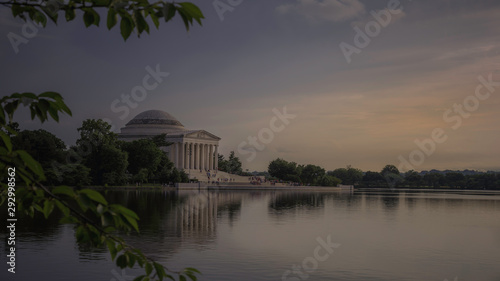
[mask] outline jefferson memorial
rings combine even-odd
[[[174,164],[177,169],[213,170],[217,170],[218,157],[217,157],[220,138],[204,130],[191,130],[187,129],[174,117],[168,113],[160,110],[149,110],[141,113],[136,116],[123,127],[118,135],[118,139],[126,141],[132,141],[140,139],[149,138],[162,134],[166,134],[166,141],[174,143],[167,147],[162,147],[162,150],[166,152],[169,158]]]

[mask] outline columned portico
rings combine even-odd
[[[171,148],[173,154],[172,160],[178,169],[193,169],[205,171],[206,170],[216,170],[218,167],[217,163],[218,161],[218,145],[212,144],[201,143],[193,142],[186,142],[184,143],[174,143]]]
[[[204,130],[188,130],[174,117],[166,112],[158,110],[148,110],[137,115],[122,128],[118,139],[128,141],[149,138],[163,134],[165,134],[165,140],[173,144],[161,149],[168,154],[168,158],[173,162],[175,167],[180,170],[200,170],[203,172],[207,170],[216,170],[218,167],[218,149],[220,138]]]

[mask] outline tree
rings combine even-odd
[[[427,186],[435,188],[438,188],[443,185],[445,181],[444,179],[444,175],[439,173],[433,172],[429,173],[426,173],[423,177],[424,184]]]
[[[343,184],[352,185],[353,185],[359,182],[363,179],[363,173],[360,169],[354,168],[349,165],[345,168],[340,168],[336,169],[333,171],[329,171],[328,174],[337,178],[341,180]]]
[[[235,152],[231,150],[228,160],[225,160],[224,156],[220,154],[218,156],[218,166],[219,170],[229,173],[234,174],[238,174],[238,175],[242,174],[243,170],[242,169],[242,164],[239,158],[240,157],[235,156]]]
[[[166,147],[171,145],[174,143],[166,141],[166,135],[165,133],[163,134],[157,135],[150,138],[151,141],[158,147]]]
[[[341,180],[333,176],[324,174],[319,180],[319,185],[322,186],[338,186],[341,182]]]
[[[226,169],[227,164],[227,160],[225,160],[225,158],[222,154],[218,154],[218,169],[222,171],[227,171],[227,167]]]
[[[122,144],[122,149],[128,153],[128,163],[129,161],[128,169],[129,173],[134,175],[138,173],[141,169],[146,169],[148,178],[152,178],[157,171],[159,167],[162,157],[165,153],[161,150],[158,147],[151,139],[141,139],[130,142],[126,142]]]
[[[136,173],[134,175],[132,179],[134,182],[139,183],[147,183],[148,181],[148,169],[144,168],[142,168]]]
[[[51,214],[55,205],[64,215],[62,222],[75,223],[77,241],[101,246],[106,245],[113,259],[120,268],[133,267],[136,263],[145,269],[146,274],[138,277],[134,281],[168,278],[174,280],[172,274],[178,275],[184,281],[188,276],[192,281],[197,279],[195,274],[200,272],[193,268],[187,268],[180,272],[171,271],[145,255],[139,250],[128,245],[120,238],[111,234],[115,230],[119,229],[128,231],[132,229],[138,230],[137,223],[138,217],[134,212],[120,205],[110,204],[98,192],[88,189],[77,191],[64,187],[50,191],[40,182],[46,179],[41,165],[24,150],[13,150],[11,136],[16,134],[13,118],[14,113],[20,104],[29,107],[31,119],[38,118],[42,123],[51,118],[58,122],[60,113],[72,114],[59,93],[53,92],[45,92],[38,95],[31,93],[15,93],[0,100],[0,137],[3,144],[0,148],[0,177],[2,189],[0,195],[0,206],[16,192],[17,209],[33,216],[35,211],[43,213],[46,219]],[[117,24],[117,16],[121,16],[120,27],[121,34],[125,41],[135,27],[139,36],[144,31],[149,32],[149,25],[145,18],[149,17],[158,29],[160,17],[167,22],[179,14],[188,31],[194,20],[200,24],[204,16],[198,7],[190,3],[172,3],[160,1],[151,3],[147,0],[135,0],[122,2],[93,0],[85,1],[43,1],[39,2],[10,0],[0,3],[0,5],[10,8],[14,17],[19,17],[25,20],[30,19],[45,26],[48,18],[57,24],[59,12],[64,11],[67,22],[76,18],[75,10],[81,10],[86,27],[93,24],[99,26],[100,16],[95,9],[102,8],[108,11],[107,22],[108,30]],[[26,187],[16,187],[11,183],[18,177],[25,183]],[[100,224],[87,218],[84,212],[91,212],[100,220]],[[4,178],[8,178],[9,184],[5,183]],[[14,202],[8,202],[9,206]]]
[[[403,178],[400,176],[400,172],[396,166],[392,165],[386,165],[382,170],[380,173],[384,178],[386,180],[386,184],[391,188],[397,187],[399,183],[403,182]]]
[[[82,164],[69,164],[65,166],[64,174],[62,172],[62,179],[60,183],[64,185],[80,187],[87,186],[91,184],[92,180],[90,176],[90,169]],[[46,174],[47,178],[52,178],[56,179],[60,176],[55,172],[55,169],[47,169]]]
[[[76,130],[80,133],[80,138],[76,142],[77,146],[86,146],[90,145],[96,147],[104,145],[108,145],[117,146],[118,144],[117,134],[111,131],[111,125],[101,119],[88,119],[84,120],[81,127]]]
[[[178,275],[181,280],[186,280],[186,276],[193,280],[197,279],[195,274],[200,272],[193,268],[187,268],[179,272],[172,271],[143,254],[140,250],[129,245],[122,239],[114,234],[117,231],[138,231],[137,221],[138,217],[134,212],[120,205],[110,204],[99,192],[89,189],[75,190],[66,186],[62,186],[50,189],[40,183],[46,179],[45,174],[40,164],[30,154],[23,150],[14,150],[10,136],[6,132],[15,135],[16,133],[11,126],[14,113],[20,103],[30,108],[32,119],[37,118],[43,122],[51,118],[58,122],[60,113],[72,114],[59,94],[52,92],[46,92],[39,95],[28,93],[18,93],[0,98],[0,139],[2,143],[0,147],[0,187],[0,206],[6,201],[8,206],[33,217],[37,213],[41,213],[47,219],[56,207],[64,215],[60,223],[71,223],[75,225],[77,242],[99,247],[106,246],[112,258],[120,268],[133,267],[137,264],[145,269],[145,274],[134,280],[145,280],[170,278],[174,280],[172,274]],[[25,185],[16,184],[21,182]],[[96,218],[95,221],[89,218]]]
[[[316,185],[320,179],[324,177],[325,175],[325,170],[319,166],[308,164],[302,170],[300,174],[300,180],[305,184]]]
[[[448,186],[453,188],[460,187],[462,188],[465,187],[465,177],[462,173],[458,172],[450,172],[445,174],[445,180]]]
[[[272,160],[268,166],[268,171],[271,176],[274,177],[278,178],[285,181],[289,181],[300,182],[300,178],[298,173],[297,170],[297,164],[294,162],[289,162],[280,158],[276,158],[278,159]]]
[[[416,187],[420,187],[423,183],[423,179],[417,171],[411,170],[407,172],[406,171],[404,179],[406,183],[410,187],[414,186]]]
[[[363,186],[364,185],[368,187],[382,186],[386,184],[386,182],[384,178],[380,173],[371,171],[367,171],[364,175],[362,179]]]
[[[34,159],[40,163],[42,167],[46,172],[46,182],[50,184],[54,184],[58,183],[57,177],[54,172],[51,164],[53,161],[62,162],[65,158],[66,153],[65,152],[66,146],[63,141],[46,130],[41,129],[32,131],[25,130],[12,137],[12,141],[13,149],[18,150],[23,150],[30,154]]]
[[[60,14],[64,12],[66,21],[73,21],[76,17],[76,11],[79,10],[83,12],[83,20],[86,27],[93,25],[99,26],[100,22],[100,15],[96,10],[102,9],[107,10],[107,19],[106,24],[109,31],[118,23],[118,17],[120,17],[120,33],[125,41],[135,29],[139,37],[144,31],[149,33],[150,31],[148,16],[158,30],[161,17],[166,22],[172,20],[178,14],[182,19],[187,30],[194,25],[193,20],[200,25],[204,16],[200,9],[194,4],[187,2],[182,2],[178,3],[165,1],[149,2],[148,0],[114,1],[106,1],[94,0],[80,1],[72,0],[66,1],[48,0],[44,0],[37,2],[9,0],[0,3],[0,5],[5,6],[10,8],[14,17],[18,17],[26,21],[29,19],[34,22],[40,24],[45,28],[48,18],[57,25]]]
[[[73,149],[87,152],[83,157],[83,164],[90,169],[90,174],[92,179],[92,183],[98,185],[118,185],[127,182],[126,170],[128,165],[128,157],[127,153],[121,150],[119,144],[116,134],[111,131],[111,125],[101,119],[97,120],[93,119],[88,119],[82,122],[82,127],[78,128],[81,137],[77,141],[77,147]]]
[[[234,151],[231,151],[227,162],[227,171],[228,173],[237,174],[241,174],[242,172],[242,164],[238,157],[236,156]]]

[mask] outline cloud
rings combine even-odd
[[[486,53],[496,48],[492,45],[487,45],[489,46],[482,46],[470,48],[465,48],[449,52],[447,52],[437,58],[439,60],[454,59],[472,56],[473,57],[480,55],[486,56]]]
[[[317,23],[323,21],[339,22],[349,20],[357,17],[364,13],[365,13],[365,6],[358,0],[297,0],[297,3],[293,4],[287,4],[279,6],[275,9],[281,14],[297,14],[302,16],[313,23]]]

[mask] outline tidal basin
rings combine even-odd
[[[105,193],[109,201],[122,204],[137,212],[140,217],[140,234],[133,234],[125,239],[173,270],[194,266],[203,273],[199,280],[353,280],[357,281],[380,280],[433,280],[440,281],[447,280],[500,281],[500,192],[464,191],[357,190],[352,191],[258,190],[192,191],[141,190],[112,190]],[[114,266],[107,251],[91,249],[76,245],[73,226],[59,225],[57,216],[46,220],[22,217],[18,222],[17,237],[17,271],[13,280],[93,280],[116,281],[131,280],[141,273],[140,269],[120,269]],[[14,277],[3,269],[0,280]],[[8,231],[2,228],[1,236],[5,241]],[[1,260],[5,267],[6,257],[2,256]]]

